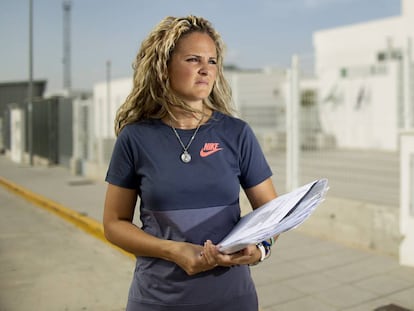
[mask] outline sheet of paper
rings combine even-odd
[[[314,210],[323,200],[328,189],[328,183],[327,179],[319,179],[298,188],[286,194],[280,196],[272,200],[241,218],[237,225],[233,229],[219,244],[219,250],[224,253],[233,253],[242,249],[248,245],[260,242],[273,236],[292,229],[298,226],[308,218]]]

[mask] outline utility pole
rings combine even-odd
[[[107,119],[106,122],[107,134],[106,132],[108,139],[110,136],[111,130],[110,124],[112,124],[111,119],[111,62],[109,59],[106,63],[106,88],[107,94],[106,93],[107,101],[106,99],[107,108],[106,115]]]
[[[71,13],[71,0],[64,0],[63,3],[63,87],[65,91],[67,91],[69,98],[71,95],[71,89],[72,85],[71,78],[71,19],[70,21]]]
[[[28,96],[28,103],[27,107],[28,119],[27,117],[28,123],[28,143],[29,159],[30,165],[33,165],[33,102],[32,104],[33,96],[33,0],[29,0],[29,73]]]

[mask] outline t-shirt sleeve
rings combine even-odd
[[[250,126],[246,124],[241,138],[240,151],[240,182],[241,186],[245,189],[250,188],[259,184],[268,178],[272,176],[272,172],[270,167],[267,162],[264,155],[259,143],[253,131]]]
[[[110,162],[105,180],[109,183],[122,187],[132,189],[137,189],[138,185],[138,175],[137,177],[135,166],[137,154],[133,150],[129,135],[126,127],[121,132],[117,139],[115,143]]]

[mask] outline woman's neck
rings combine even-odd
[[[201,124],[205,123],[211,115],[212,111],[208,109],[203,108],[202,112],[198,113],[190,112],[185,111],[181,109],[175,109],[172,111],[174,118],[168,115],[162,120],[166,123],[176,128],[183,129],[192,129],[196,128]]]

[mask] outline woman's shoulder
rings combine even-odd
[[[144,133],[148,133],[153,131],[161,126],[161,122],[160,120],[152,119],[144,119],[146,120],[141,120],[130,123],[124,126],[120,133],[120,136],[134,136],[139,135]]]
[[[213,118],[220,122],[225,128],[236,129],[240,129],[247,128],[249,127],[248,123],[244,120],[236,116],[224,114],[220,112],[216,111],[213,116]]]

